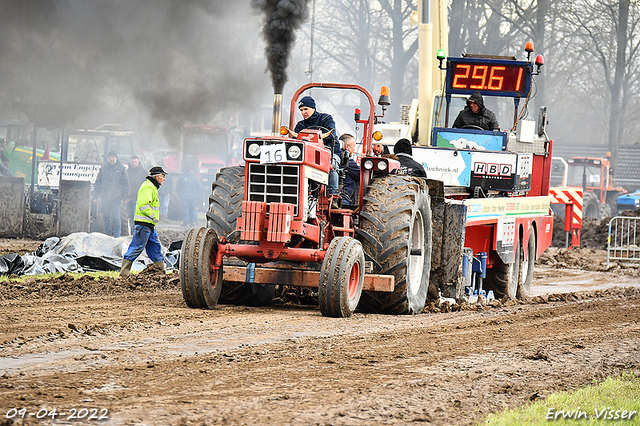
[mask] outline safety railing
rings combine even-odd
[[[640,217],[628,217],[616,216],[611,219],[609,223],[609,230],[607,242],[607,266],[608,268],[611,260],[624,261],[640,261]]]

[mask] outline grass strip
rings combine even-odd
[[[490,425],[541,425],[545,424],[562,425],[640,425],[640,375],[631,373],[627,373],[615,378],[609,378],[604,381],[570,392],[562,392],[551,394],[548,398],[531,403],[525,406],[489,415],[485,424]]]

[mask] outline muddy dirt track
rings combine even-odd
[[[348,319],[322,318],[317,307],[290,296],[265,309],[222,305],[213,312],[186,308],[175,275],[150,270],[124,280],[61,277],[54,279],[4,282],[0,294],[0,424],[203,425],[252,425],[475,424],[491,412],[521,405],[556,391],[573,389],[624,371],[640,372],[640,292],[636,268],[602,267],[602,252],[582,249],[571,254],[553,248],[536,270],[532,299],[524,303],[493,301],[489,306],[430,305],[425,313],[409,317],[357,314]],[[12,408],[26,408],[25,420],[5,419]],[[34,418],[55,409],[59,415],[56,420]],[[86,418],[72,422],[69,418],[74,412]],[[559,294],[577,287],[587,292]],[[91,415],[109,417],[102,421],[86,419]],[[582,267],[576,266],[580,259],[588,259]]]

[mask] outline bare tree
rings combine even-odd
[[[499,13],[502,9],[504,1],[496,1],[491,3],[479,2],[472,0],[452,0],[449,9],[449,35],[450,55],[455,56],[465,53],[505,54],[511,45],[514,29],[503,26],[504,17]]]
[[[375,52],[377,48],[378,40],[371,35],[376,33],[375,28],[379,13],[372,9],[370,2],[363,0],[350,1],[346,0],[335,0],[328,3],[319,11],[316,20],[316,38],[313,47],[315,80],[335,75],[341,75],[344,82],[350,81],[370,88],[374,83],[375,65]]]
[[[407,102],[403,92],[404,75],[408,64],[416,52],[418,47],[418,41],[415,36],[416,30],[409,27],[409,18],[415,7],[412,2],[404,0],[381,0],[380,3],[390,23],[390,38],[388,41],[389,48],[387,57],[379,63],[388,70],[390,74],[390,86],[392,93],[398,93],[401,97],[401,101]],[[392,113],[391,119],[396,118]]]
[[[416,3],[409,0],[383,0],[379,2],[370,2],[366,0],[333,0],[327,2],[319,12],[316,20],[314,50],[315,54],[314,63],[314,80],[319,81],[325,79],[339,78],[341,82],[354,81],[369,89],[384,84],[389,85],[395,104],[408,101],[417,89],[413,90],[405,85],[408,65],[412,60],[417,50],[417,30],[409,26],[409,18],[412,11],[416,9]],[[396,109],[391,109],[391,115],[395,114]]]
[[[568,18],[580,34],[579,52],[585,57],[588,62],[598,64],[606,90],[602,108],[606,113],[607,137],[609,149],[615,161],[618,145],[623,139],[625,128],[630,123],[624,118],[630,118],[625,113],[636,100],[631,87],[637,87],[637,77],[640,58],[640,38],[637,34],[640,18],[637,1],[627,0],[592,0],[574,4]]]

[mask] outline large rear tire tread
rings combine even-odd
[[[362,243],[364,251],[374,262],[374,272],[380,274],[390,274],[395,276],[395,288],[393,292],[363,292],[360,302],[360,307],[367,312],[394,314],[418,314],[423,310],[427,294],[431,264],[431,212],[427,186],[421,179],[402,176],[390,175],[375,179],[368,187],[364,198],[357,238]],[[413,247],[414,250],[420,250],[423,264],[419,266],[422,272],[420,277],[413,278],[409,265],[414,223],[415,217],[420,217],[424,234],[421,247]],[[410,289],[410,282],[417,284],[417,288]]]
[[[234,242],[238,240],[240,235],[236,228],[237,221],[242,211],[242,202],[244,198],[245,170],[243,166],[234,166],[220,169],[212,186],[212,192],[209,198],[209,208],[207,214],[207,227],[213,229],[219,237],[225,237],[227,241]]]
[[[322,265],[318,292],[320,312],[326,317],[344,318],[351,316],[357,307],[361,296],[364,278],[365,259],[361,243],[350,237],[340,237],[332,240]]]
[[[588,217],[593,218],[600,220],[600,203],[596,195],[587,191],[583,196],[583,213],[584,217]]]
[[[601,220],[603,219],[612,217],[612,213],[615,209],[611,206],[608,204],[600,204],[599,207],[599,219]]]

